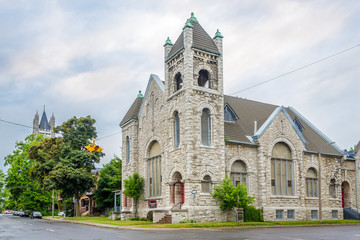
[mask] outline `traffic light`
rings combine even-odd
[[[102,148],[98,145],[95,144],[95,140],[93,140],[93,144],[89,144],[88,146],[85,146],[85,149],[90,152],[94,152],[95,151],[99,152],[103,150],[103,148]]]

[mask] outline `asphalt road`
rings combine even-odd
[[[98,227],[36,219],[25,218],[9,215],[0,215],[0,240],[24,239],[25,240],[50,240],[54,239],[59,240],[90,240],[133,239],[159,240],[164,239],[179,240],[187,239],[205,239],[230,240],[234,239],[243,240],[247,239],[270,240],[314,240],[322,239],[331,240],[360,239],[360,225],[352,226],[348,225],[336,226],[318,226],[296,227],[262,228],[241,228],[223,229],[173,230],[125,230],[102,228]]]

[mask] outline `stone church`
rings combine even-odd
[[[220,210],[219,203],[210,195],[214,185],[221,183],[227,173],[235,184],[245,184],[250,195],[255,197],[254,206],[263,210],[264,221],[285,220],[343,219],[343,208],[357,208],[357,174],[356,157],[346,157],[341,149],[292,107],[284,107],[225,95],[223,89],[223,37],[218,29],[212,39],[202,27],[196,17],[192,14],[185,24],[180,35],[174,45],[168,37],[164,45],[165,79],[161,80],[156,74],[150,76],[144,95],[140,92],[120,123],[122,130],[122,138],[123,180],[136,171],[145,179],[145,187],[138,206],[138,216],[152,218],[156,223],[166,216],[171,216],[172,222],[192,219],[194,208],[196,222],[231,220],[229,214]],[[131,199],[122,194],[121,219],[128,219],[135,209]]]
[[[48,121],[45,110],[45,105],[44,108],[40,122],[39,120],[39,115],[37,111],[36,114],[35,114],[33,122],[33,133],[35,136],[39,134],[43,134],[43,136],[48,137],[55,137],[55,131],[54,133],[55,123],[55,119],[54,112],[52,115],[50,119],[50,121]]]

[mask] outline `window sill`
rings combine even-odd
[[[210,149],[215,149],[215,147],[210,145],[211,146],[201,145],[200,146],[201,148]]]
[[[173,152],[180,151],[181,149],[181,147],[176,148],[174,147],[171,151],[170,149],[170,153]]]
[[[211,193],[200,192],[199,195],[202,196],[212,196]]]
[[[162,197],[147,197],[149,198],[145,198],[144,201],[155,200],[161,200],[164,198]]]
[[[342,199],[338,198],[329,198],[330,201],[340,201]]]
[[[305,197],[305,200],[319,200],[319,198],[317,197]]]
[[[274,198],[279,199],[299,199],[299,196],[285,195],[271,195],[270,198],[272,199],[276,199]]]

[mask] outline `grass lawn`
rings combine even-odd
[[[106,224],[120,226],[142,225],[148,225],[155,224],[155,223],[148,221],[127,221],[113,220],[106,217],[75,217],[77,218],[71,217],[65,217],[67,218],[60,217],[56,217],[57,219],[60,218],[67,220],[83,222],[97,223],[102,224]],[[53,218],[51,217],[45,217],[48,218]]]
[[[112,225],[119,226],[127,226],[142,225],[136,227],[141,228],[212,228],[223,227],[256,226],[265,226],[288,225],[310,225],[333,224],[360,224],[360,221],[356,220],[325,220],[321,222],[319,221],[283,221],[261,222],[242,222],[238,223],[234,222],[219,222],[193,223],[185,223],[163,224],[157,224],[152,222],[146,221],[136,221],[114,220],[110,219],[106,217],[68,217],[64,218],[59,216],[55,216],[54,219],[60,219],[83,222],[95,223]],[[51,216],[45,217],[51,219]]]
[[[233,222],[206,222],[202,223],[184,223],[164,224],[157,224],[146,226],[139,226],[139,228],[207,228],[226,227],[249,226],[275,226],[276,224],[269,222],[239,222],[241,223]]]

